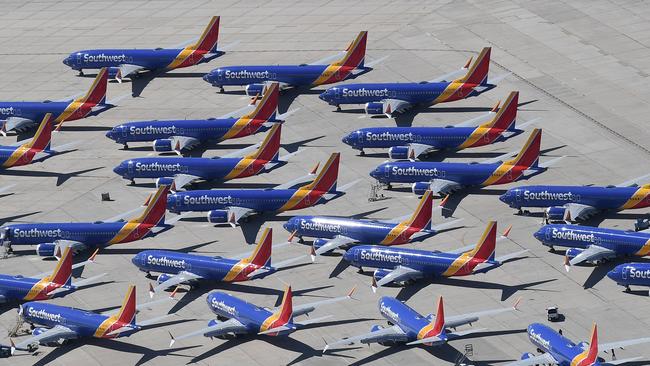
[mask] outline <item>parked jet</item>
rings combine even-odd
[[[296,306],[293,305],[291,285],[285,289],[282,302],[279,308],[271,309],[260,307],[223,292],[217,291],[210,293],[206,299],[209,307],[218,318],[209,322],[206,328],[176,337],[172,336],[170,347],[179,340],[201,335],[212,338],[213,337],[224,338],[229,335],[258,334],[258,335],[285,336],[303,327],[316,325],[332,315],[299,321],[293,319],[302,315],[307,315],[322,305],[335,303],[352,298],[354,288],[345,296],[327,299]]]
[[[105,273],[77,281],[73,285],[72,280],[72,270],[94,262],[97,251],[86,261],[73,265],[72,262],[72,252],[70,248],[66,248],[51,275],[43,274],[36,275],[32,277],[25,277],[21,275],[10,275],[0,274],[0,302],[5,303],[13,301],[32,301],[49,299],[55,297],[62,297],[94,282],[99,278],[107,274]]]
[[[618,285],[625,286],[625,291],[630,293],[630,285],[639,286],[650,287],[650,263],[626,263],[617,266],[606,274],[607,276],[618,284]]]
[[[372,286],[373,292],[379,287],[391,283],[408,283],[419,279],[428,278],[466,276],[480,273],[484,273],[501,266],[504,262],[522,255],[526,250],[518,251],[495,259],[497,238],[496,234],[497,222],[491,221],[482,236],[476,245],[469,248],[465,247],[452,252],[429,251],[403,248],[390,248],[379,246],[365,245],[349,248],[342,258],[353,266],[360,268],[375,268],[373,275]],[[510,229],[509,227],[500,239],[506,239]]]
[[[467,187],[483,187],[487,186],[505,184],[524,179],[528,179],[545,171],[548,167],[563,157],[557,158],[543,164],[539,164],[541,129],[535,129],[522,149],[513,159],[504,160],[516,153],[510,153],[479,163],[420,162],[402,161],[382,163],[369,174],[380,183],[387,184],[389,189],[392,183],[412,183],[412,190],[414,194],[420,195],[429,190],[438,193],[446,194]]]
[[[430,105],[458,100],[479,95],[496,87],[496,83],[507,76],[508,74],[501,76],[494,80],[488,80],[488,73],[491,48],[486,46],[472,64],[472,57],[464,67],[459,70],[427,82],[407,83],[371,83],[349,84],[329,88],[318,97],[339,110],[341,104],[365,104],[365,110],[367,114],[385,115],[391,117],[404,111],[416,105]],[[461,77],[448,82],[448,79],[463,74],[465,74]]]
[[[432,217],[433,201],[432,194],[429,190],[421,199],[414,213],[391,220],[382,221],[378,220],[363,220],[339,217],[315,216],[295,216],[288,220],[283,226],[291,235],[289,240],[298,237],[301,241],[304,236],[316,238],[313,243],[315,256],[338,248],[361,244],[398,245],[422,240],[432,236],[439,231],[450,226],[460,220],[452,220],[432,227]]]
[[[459,150],[486,145],[507,140],[524,132],[523,127],[528,125],[532,120],[516,128],[515,123],[517,115],[518,92],[510,93],[502,107],[496,105],[491,112],[484,116],[469,120],[452,126],[438,127],[373,127],[360,129],[352,132],[343,138],[342,142],[350,146],[354,149],[360,150],[360,154],[364,155],[364,148],[389,148],[388,152],[390,159],[408,159],[413,160],[437,150]],[[477,125],[477,120],[485,120]]]
[[[270,189],[235,189],[197,190],[175,193],[169,196],[167,206],[171,212],[207,211],[208,221],[212,223],[227,223],[234,227],[241,219],[253,214],[269,212],[281,212],[300,209],[327,202],[345,194],[347,190],[358,181],[351,182],[337,190],[337,182],[340,157],[340,153],[333,153],[319,174],[309,183],[297,188],[291,188],[307,178],[313,176],[314,169],[309,175]]]
[[[290,112],[277,116],[277,109],[279,97],[279,87],[277,83],[272,83],[265,90],[261,100],[257,104],[257,97],[249,105],[241,109],[217,118],[212,118],[196,120],[158,120],[127,122],[119,125],[106,133],[107,137],[128,148],[128,142],[152,142],[154,151],[163,152],[175,151],[179,156],[183,150],[189,150],[210,140],[221,141],[249,136],[259,132],[268,130],[274,123],[280,123]]]
[[[125,78],[143,71],[167,71],[192,66],[210,61],[226,53],[217,49],[220,17],[214,15],[197,42],[182,48],[177,47],[171,48],[139,49],[97,49],[83,50],[72,53],[62,62],[74,70],[78,70],[80,75],[83,75],[83,70],[91,69],[108,68],[109,76],[120,82]]]
[[[54,155],[58,152],[51,149],[51,140],[53,120],[51,113],[47,113],[41,122],[33,138],[28,142],[19,141],[15,146],[0,146],[0,168],[7,168],[26,165],[30,164],[36,161],[41,161]]]
[[[37,255],[50,257],[68,247],[77,252],[89,248],[99,248],[117,244],[135,241],[154,235],[166,229],[181,217],[177,217],[165,223],[166,204],[169,187],[164,185],[159,187],[156,193],[147,200],[146,207],[141,215],[127,221],[123,221],[123,214],[105,221],[70,223],[32,223],[10,224],[0,227],[0,239],[3,245],[10,250],[17,245],[36,245]]]
[[[136,158],[123,161],[113,169],[116,174],[134,183],[135,178],[155,179],[157,185],[171,185],[173,190],[179,189],[190,183],[198,180],[215,181],[225,181],[247,177],[270,171],[283,165],[295,153],[286,155],[282,157],[279,156],[281,132],[281,124],[274,124],[262,144],[256,144],[221,157],[209,158],[181,157],[156,157]]]
[[[135,285],[130,285],[121,307],[118,312],[112,311],[105,313],[98,313],[70,307],[41,302],[28,302],[19,306],[19,315],[28,323],[40,326],[33,328],[31,337],[16,344],[12,343],[11,354],[18,350],[35,351],[39,345],[54,346],[59,346],[69,340],[85,338],[114,338],[127,336],[151,326],[170,316],[169,314],[136,323],[136,313],[155,304],[162,303],[173,299],[175,292],[168,299],[158,300],[148,303],[136,305]]]
[[[539,349],[543,354],[537,356],[531,353],[525,353],[521,360],[507,364],[507,366],[535,366],[541,364],[551,364],[577,366],[600,366],[619,365],[638,360],[639,357],[624,359],[614,360],[607,362],[598,356],[599,350],[611,351],[612,357],[615,358],[614,351],[619,348],[623,348],[634,345],[650,343],[650,337],[633,339],[622,341],[607,343],[599,343],[596,323],[593,325],[589,344],[586,342],[575,343],[544,324],[534,323],[528,326],[527,331],[528,337],[531,343]]]
[[[223,91],[225,86],[235,85],[240,86],[246,86],[246,92],[249,96],[253,96],[261,92],[265,82],[272,81],[279,82],[282,89],[293,87],[311,87],[334,83],[344,80],[355,78],[372,70],[371,65],[364,65],[367,37],[367,31],[362,31],[344,52],[309,64],[291,65],[272,65],[219,67],[204,76],[204,80]]]
[[[42,121],[46,114],[51,113],[54,118],[53,124],[61,125],[63,122],[77,120],[86,117],[92,114],[97,114],[114,106],[106,102],[107,78],[107,72],[104,67],[98,74],[89,90],[84,96],[56,101],[47,100],[40,102],[0,102],[0,121],[4,121],[1,134],[6,135],[6,132],[14,130],[20,132],[31,128],[38,124],[39,121]]]
[[[545,208],[545,217],[548,222],[564,221],[568,223],[578,220],[584,220],[604,210],[618,210],[645,208],[650,206],[650,184],[638,186],[639,181],[649,178],[649,174],[614,186],[599,187],[595,186],[556,186],[552,185],[534,186],[523,186],[509,189],[506,193],[500,196],[500,200],[521,212],[522,208],[535,207]]]
[[[381,315],[389,322],[390,327],[385,328],[380,325],[374,325],[369,333],[346,338],[326,345],[322,352],[342,346],[352,345],[360,343],[364,344],[377,343],[386,346],[391,346],[399,344],[414,345],[441,346],[453,340],[484,331],[486,329],[471,329],[457,332],[456,328],[463,325],[475,323],[481,317],[495,315],[516,310],[520,300],[516,301],[513,307],[488,310],[448,317],[444,315],[443,297],[439,297],[436,315],[430,314],[424,317],[404,303],[392,297],[383,296],[379,300],[378,307]]]
[[[549,246],[553,251],[555,246],[568,247],[565,257],[565,265],[567,270],[574,265],[586,262],[597,264],[617,257],[632,256],[644,257],[650,253],[650,233],[644,232],[637,232],[595,227],[561,224],[550,224],[544,226],[534,233],[534,237],[544,245]]]
[[[211,257],[165,250],[150,250],[142,251],[132,258],[132,263],[142,271],[148,272],[152,271],[162,273],[157,277],[158,286],[150,288],[150,294],[153,298],[154,293],[184,283],[195,283],[201,280],[221,282],[234,282],[247,281],[265,277],[276,272],[305,257],[301,256],[284,261],[273,266],[271,262],[272,244],[272,228],[266,228],[253,252],[240,258]]]

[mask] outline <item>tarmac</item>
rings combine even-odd
[[[290,90],[283,94],[280,110],[300,108],[284,125],[282,140],[288,150],[305,149],[286,166],[266,174],[217,186],[235,188],[279,184],[304,174],[318,161],[324,162],[331,152],[342,152],[339,184],[362,179],[352,192],[325,205],[251,221],[238,228],[210,226],[201,214],[191,215],[160,236],[101,250],[96,264],[84,269],[83,277],[108,272],[102,284],[50,302],[92,310],[119,306],[129,283],[136,284],[139,302],[148,301],[147,287],[151,282],[129,262],[138,251],[150,248],[180,249],[194,246],[196,253],[227,256],[251,250],[259,228],[273,227],[275,243],[285,242],[289,234],[281,225],[294,214],[366,215],[372,218],[394,218],[410,213],[418,203],[408,186],[382,192],[388,199],[368,202],[372,181],[367,172],[388,158],[384,150],[372,150],[362,157],[339,140],[347,133],[361,127],[392,125],[439,126],[457,123],[485,112],[512,90],[520,90],[519,122],[541,117],[543,160],[567,154],[559,165],[527,182],[492,187],[452,197],[453,216],[464,219],[462,226],[408,247],[445,251],[475,243],[489,220],[497,220],[501,230],[512,224],[511,242],[499,242],[497,255],[528,248],[528,255],[483,275],[439,281],[422,281],[408,288],[386,287],[372,294],[369,273],[360,274],[350,267],[335,278],[328,277],[341,258],[334,254],[261,280],[233,285],[207,284],[189,292],[181,291],[174,315],[165,325],[116,340],[78,341],[60,348],[41,347],[35,355],[22,354],[0,361],[0,365],[108,365],[112,364],[295,365],[450,365],[459,360],[471,344],[470,365],[500,365],[535,351],[524,330],[532,322],[546,323],[546,307],[558,306],[566,321],[550,324],[576,342],[588,339],[592,322],[598,321],[601,342],[649,336],[648,290],[625,293],[604,275],[610,267],[577,267],[566,273],[562,255],[551,253],[531,236],[541,223],[541,216],[519,216],[496,198],[508,188],[522,184],[616,184],[648,173],[650,141],[647,118],[650,89],[650,3],[638,1],[489,1],[216,1],[88,1],[32,2],[1,1],[0,100],[61,99],[87,90],[93,77],[80,77],[61,62],[72,50],[106,47],[170,47],[199,35],[211,15],[221,15],[220,44],[241,41],[229,53],[207,64],[175,71],[154,79],[109,84],[108,99],[125,96],[115,108],[99,115],[65,124],[54,145],[80,140],[77,150],[31,166],[2,171],[0,187],[16,183],[10,194],[0,197],[0,217],[3,222],[92,221],[108,218],[140,205],[155,188],[149,180],[130,186],[111,169],[124,159],[153,155],[149,144],[135,144],[127,151],[104,136],[105,131],[125,120],[214,117],[238,109],[250,100],[239,87],[229,87],[223,95],[200,78],[211,69],[227,65],[312,62],[344,49],[360,30],[369,30],[367,58],[390,57],[356,82],[429,80],[457,69],[485,46],[492,46],[491,77],[512,72],[496,89],[475,98],[406,113],[396,119],[367,118],[361,106],[344,106],[340,113],[317,98],[324,86],[302,94]],[[277,302],[285,282],[292,283],[295,304],[344,294],[356,286],[354,299],[319,309],[312,316],[335,315],[321,327],[298,331],[287,337],[248,337],[228,341],[196,337],[169,346],[169,333],[179,335],[204,327],[212,317],[204,300],[211,289],[222,289],[254,303],[271,307]],[[508,306],[522,296],[520,311],[480,319],[474,326],[488,330],[441,347],[411,347],[357,346],[321,354],[325,343],[369,331],[372,324],[384,324],[376,305],[382,295],[396,296],[424,315],[433,312],[437,296],[444,296],[447,315]],[[49,271],[56,265],[28,251],[0,261],[1,273],[29,275]],[[470,150],[432,156],[447,161],[477,161],[520,148],[528,133],[506,142]],[[635,218],[645,217],[647,209],[598,217],[590,223],[632,230]],[[192,153],[215,157],[261,140],[259,134]],[[16,324],[16,305],[4,306],[0,315],[0,343],[8,345],[7,331]],[[273,262],[308,253],[309,247],[295,244],[276,250]],[[619,357],[643,356],[636,365],[650,364],[650,348],[632,347],[615,353]],[[169,304],[137,314],[140,320],[170,312]],[[0,144],[14,143],[16,136],[0,138]],[[101,202],[101,193],[109,193],[113,201]]]

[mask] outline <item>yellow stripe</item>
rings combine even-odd
[[[459,147],[460,148],[465,148],[473,146],[473,145],[487,134],[490,130],[489,128],[485,128],[481,126],[478,126],[472,133]]]
[[[249,167],[255,162],[255,159],[254,159],[244,158],[246,159],[241,159],[237,164],[223,179],[224,180],[228,180],[236,178],[240,175]]]
[[[134,220],[126,223],[120,230],[108,243],[109,245],[119,243],[127,237],[135,230],[137,229],[140,224],[140,223]],[[152,204],[151,202],[150,205]]]
[[[30,148],[29,144],[25,144],[16,148],[16,149],[10,156],[2,165],[4,167],[12,167]]]
[[[328,80],[337,72],[341,69],[341,66],[338,66],[334,64],[332,64],[327,67],[323,72],[312,84],[312,86],[317,86],[322,84]]]
[[[171,70],[176,68],[184,62],[195,50],[190,47],[185,47],[167,67],[167,69]]]
[[[650,240],[649,240],[634,254],[637,256],[642,256],[640,257],[647,256],[650,252]]]
[[[246,117],[243,117],[238,119],[230,129],[220,140],[224,140],[229,139],[238,134],[250,123],[251,119]]]
[[[645,199],[650,193],[650,188],[648,188],[644,186],[637,189],[630,199],[623,205],[619,208],[622,209],[628,209],[633,208]]]
[[[27,295],[23,298],[24,300],[29,301],[35,299],[44,289],[49,283],[50,281],[50,277],[46,276],[35,284],[34,285],[29,291]]]
[[[244,260],[241,260],[231,268],[231,269],[226,275],[223,280],[224,281],[231,281],[235,279],[248,265],[248,261],[246,259],[242,259]]]
[[[463,84],[462,82],[451,82],[445,89],[431,104],[434,104],[444,102],[452,96]]]
[[[468,254],[471,252],[466,252],[468,253],[464,253],[454,260],[454,261],[449,267],[442,275],[446,277],[452,276],[454,275],[464,266],[472,259],[472,255]]]
[[[303,200],[305,196],[311,192],[311,189],[304,188],[300,188],[302,189],[297,190],[287,202],[281,207],[277,210],[280,212],[292,209],[294,207],[300,202]]]
[[[99,338],[103,337],[110,327],[116,322],[118,318],[117,315],[113,315],[102,322],[93,335],[94,337]]]

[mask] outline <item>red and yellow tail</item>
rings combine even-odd
[[[284,293],[282,302],[279,309],[273,315],[276,319],[275,326],[283,325],[288,323],[292,321],[293,314],[292,301],[292,290],[291,286],[287,286]]]
[[[243,116],[242,119],[259,120],[266,121],[274,119],[276,115],[279,101],[279,83],[274,82],[266,85],[262,98],[258,103],[255,109],[251,112]]]
[[[116,316],[116,323],[121,324],[128,324],[135,323],[136,305],[136,289],[135,285],[130,285],[128,289],[119,312]]]
[[[160,186],[155,194],[147,199],[146,208],[144,212],[137,218],[130,222],[145,224],[154,226],[159,225],[164,223],[164,219],[167,207],[167,196],[171,187],[167,185],[160,185]]]
[[[431,228],[432,217],[433,201],[433,195],[431,191],[427,190],[420,200],[419,204],[412,216],[407,220],[399,224],[410,228],[414,228],[418,230],[429,229]]]
[[[590,366],[595,365],[598,360],[598,343],[597,326],[595,322],[592,327],[591,337],[590,339],[589,348],[576,356],[571,361],[571,366]]]
[[[474,249],[466,253],[468,257],[477,261],[483,262],[491,260],[494,260],[496,247],[496,241],[497,221],[490,221],[487,226],[481,238]]]
[[[454,82],[459,83],[476,84],[474,85],[486,84],[488,79],[488,75],[490,59],[491,47],[484,47],[476,59],[469,68],[469,69],[464,77],[454,80]]]
[[[441,335],[444,331],[445,320],[444,311],[443,297],[441,295],[438,300],[437,311],[435,315],[435,319],[429,324],[421,329],[418,333],[417,338],[422,339]]]
[[[253,253],[248,257],[247,261],[250,263],[260,267],[265,266],[271,266],[272,240],[272,228],[266,228],[263,233]]]
[[[333,153],[328,160],[317,177],[310,183],[299,188],[302,190],[306,190],[324,192],[336,192],[336,187],[338,178],[338,174],[340,158],[340,153]]]
[[[532,131],[530,136],[526,143],[516,157],[504,163],[504,165],[517,166],[526,168],[537,167],[540,153],[542,130],[537,128]]]
[[[256,152],[246,156],[244,159],[260,160],[265,161],[277,161],[279,156],[280,145],[281,135],[281,131],[282,125],[278,123],[273,125],[269,132]]]
[[[199,39],[191,48],[196,50],[203,51],[207,53],[217,51],[218,38],[219,34],[219,30],[220,16],[213,16],[210,22],[207,26]]]
[[[480,127],[499,129],[497,130],[506,130],[514,128],[515,123],[517,114],[519,91],[512,91],[508,96],[506,100],[503,105],[499,108],[497,113],[491,121],[487,123]]]
[[[60,286],[69,285],[71,280],[72,272],[72,252],[69,246],[65,248],[65,249],[63,254],[57,264],[51,276],[49,276],[49,281]]]
[[[335,66],[345,66],[353,68],[359,68],[364,66],[367,38],[367,31],[361,31],[358,35],[354,41],[350,44],[346,50],[345,56],[331,65]]]
[[[34,136],[30,142],[25,145],[34,151],[41,151],[50,149],[52,129],[54,121],[51,113],[47,113],[44,117],[39,126]]]
[[[106,96],[108,80],[108,73],[107,68],[102,68],[99,72],[94,81],[91,87],[84,97],[80,100],[84,103],[98,105],[105,104],[106,100]]]

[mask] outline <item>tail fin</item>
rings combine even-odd
[[[245,157],[247,159],[254,159],[266,161],[277,161],[279,156],[280,143],[281,135],[281,131],[282,125],[278,123],[272,126],[267,135],[260,146],[257,151]]]
[[[541,141],[542,130],[537,128],[532,131],[530,136],[526,143],[516,157],[512,159],[507,163],[510,165],[514,165],[526,167],[528,168],[533,167],[537,167],[539,160]]]
[[[420,200],[419,204],[411,217],[407,220],[401,223],[407,226],[416,228],[420,230],[426,229],[430,229],[432,220],[433,199],[433,195],[431,190],[427,190]]]
[[[135,285],[130,285],[128,289],[119,312],[116,317],[118,322],[125,324],[135,324],[136,304],[136,289]]]
[[[484,125],[486,127],[498,129],[503,130],[513,130],[515,127],[516,116],[517,116],[518,99],[519,91],[512,91],[508,96],[506,100],[500,108],[499,108],[497,113],[492,120]]]
[[[317,177],[310,183],[299,188],[302,189],[313,190],[325,192],[335,193],[337,184],[340,158],[340,153],[333,153],[328,160]]]
[[[69,246],[65,248],[65,249],[63,254],[57,264],[52,274],[49,279],[52,282],[61,286],[70,285],[71,281],[72,271],[72,252]]]
[[[262,98],[258,103],[256,107],[253,111],[242,117],[242,118],[259,120],[267,121],[274,120],[277,114],[277,110],[279,101],[279,83],[275,82],[266,85]]]
[[[220,16],[213,16],[210,22],[205,29],[198,41],[193,46],[194,49],[209,52],[216,52],[217,48],[219,31]]]
[[[88,92],[82,99],[85,103],[89,103],[97,105],[105,104],[106,100],[106,95],[108,80],[108,72],[106,66],[100,70]]]
[[[362,68],[364,65],[365,56],[367,39],[367,31],[361,31],[356,38],[348,47],[346,50],[346,53],[344,57],[333,64],[335,66],[346,66],[356,68]]]
[[[591,335],[590,340],[589,349],[584,352],[585,357],[580,365],[590,366],[595,365],[598,360],[598,338],[597,325],[595,322],[592,327]]]
[[[291,286],[287,286],[284,293],[282,302],[278,310],[273,314],[272,318],[275,319],[273,327],[276,327],[282,325],[287,324],[293,321],[292,293],[292,289]]]
[[[494,260],[495,256],[497,223],[494,221],[490,221],[487,226],[481,238],[474,249],[466,254],[473,258],[483,261],[482,262]]]
[[[28,145],[31,149],[39,151],[48,150],[50,149],[52,129],[54,121],[51,113],[47,113],[44,117],[39,126],[34,136]]]
[[[131,221],[143,224],[156,225],[163,225],[167,206],[167,196],[170,189],[170,185],[160,185],[156,193],[152,197],[150,196],[147,200],[146,210],[137,218]]]
[[[444,331],[445,318],[444,313],[444,307],[443,298],[441,295],[438,300],[437,311],[435,315],[435,319],[426,326],[419,331],[417,339],[422,339],[441,335]]]
[[[491,47],[484,47],[469,69],[465,76],[461,78],[454,80],[454,82],[473,84],[479,85],[486,84],[488,79],[488,75],[490,59]]]
[[[271,266],[272,240],[272,228],[269,227],[265,229],[254,251],[248,258],[248,262],[255,265],[260,266]]]

